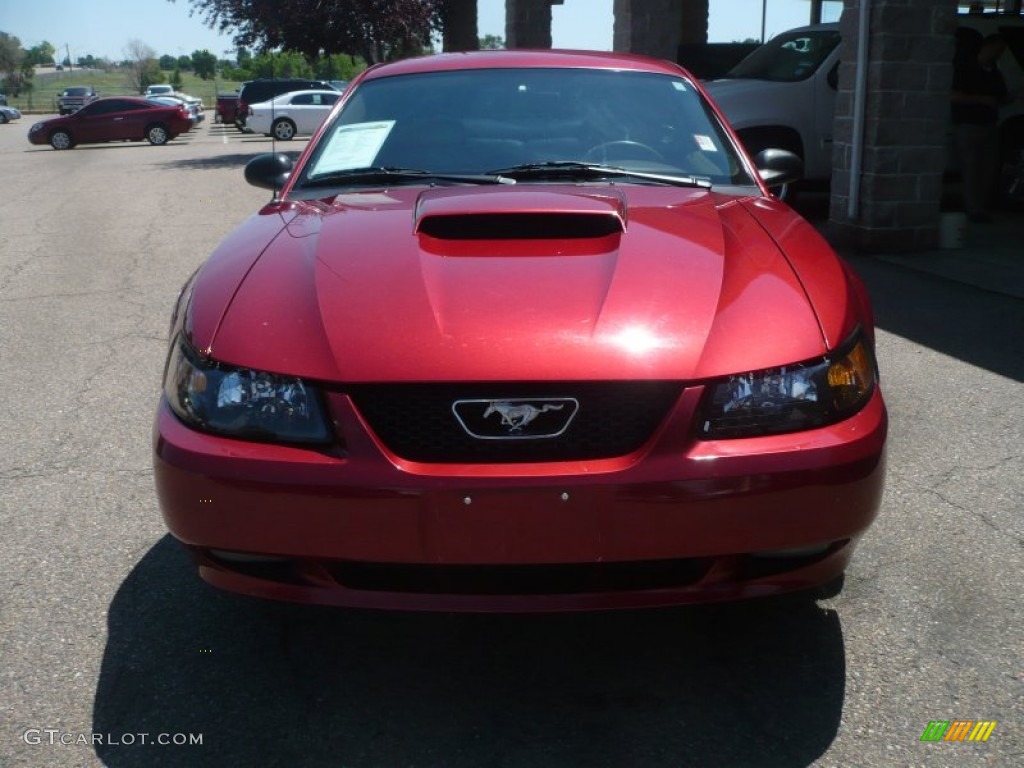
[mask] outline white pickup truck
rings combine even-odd
[[[748,55],[724,77],[704,83],[705,88],[724,113],[751,155],[769,147],[791,150],[803,159],[805,180],[826,181],[831,177],[833,134],[841,43],[838,24],[830,23],[804,27],[782,33]],[[998,63],[1011,93],[1024,93],[1024,16],[995,14],[973,14],[959,16],[959,24],[977,29],[984,35],[999,32],[1007,39],[1007,50]],[[1024,195],[1021,172],[1024,167],[1024,100],[1017,98],[1003,108],[1000,123],[1000,147],[1003,169],[1001,181],[1003,193],[1016,198]]]

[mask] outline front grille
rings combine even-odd
[[[592,460],[626,455],[640,448],[654,433],[680,395],[683,387],[679,382],[606,382],[483,384],[386,384],[364,385],[347,389],[356,407],[375,434],[393,454],[411,461],[434,463],[512,463]],[[531,439],[479,439],[466,434],[451,406],[459,400],[527,401],[575,399],[579,404],[577,413],[561,435]]]

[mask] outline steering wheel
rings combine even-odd
[[[649,145],[640,142],[629,140],[617,140],[602,143],[592,147],[584,154],[584,160],[590,162],[596,161],[607,162],[610,154],[614,158],[646,160],[665,161],[664,156]]]

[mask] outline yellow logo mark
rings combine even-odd
[[[944,741],[956,742],[971,741],[980,742],[987,741],[991,735],[997,723],[996,721],[931,721],[921,737],[921,741],[931,742]]]

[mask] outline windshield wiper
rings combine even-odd
[[[332,186],[342,184],[352,184],[436,181],[475,184],[514,184],[516,180],[496,174],[464,174],[439,172],[417,169],[377,166],[366,167],[325,172],[308,178],[303,182],[302,187]]]
[[[539,163],[529,163],[489,171],[485,173],[516,179],[532,179],[568,177],[578,179],[593,179],[606,178],[615,176],[657,182],[676,186],[709,189],[712,185],[709,180],[691,176],[665,174],[631,170],[620,167],[574,161],[550,161]]]

